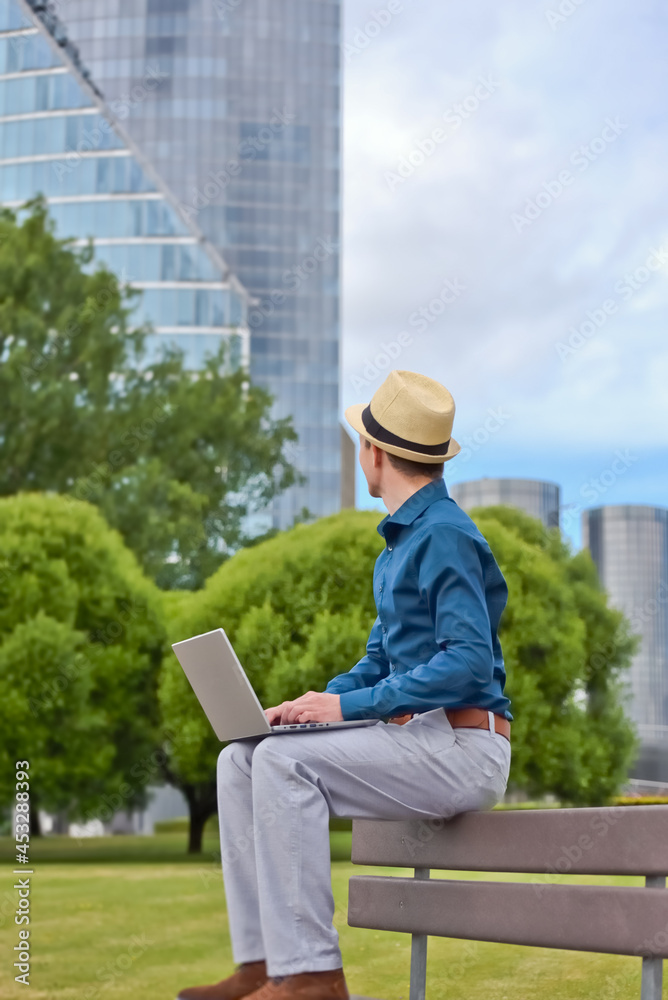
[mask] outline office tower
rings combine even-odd
[[[96,255],[86,269],[91,270],[102,260],[121,280],[143,290],[142,300],[132,317],[133,326],[151,319],[157,332],[146,339],[149,355],[153,356],[159,343],[166,338],[185,348],[189,364],[199,367],[206,351],[215,350],[223,337],[228,341],[230,364],[237,365],[248,358],[247,293],[232,274],[223,273],[212,247],[208,248],[196,226],[186,224],[153,169],[126,135],[112,129],[104,98],[60,24],[52,17],[48,26],[16,0],[0,2],[0,197],[3,205],[16,208],[40,191],[46,196],[58,237],[75,237],[79,246],[93,235]]]
[[[640,755],[633,770],[634,777],[649,781],[668,782],[668,508],[639,505],[606,505],[584,511],[582,517],[582,545],[589,548],[603,585],[610,595],[611,603],[624,612],[631,624],[631,629],[642,636],[640,647],[633,660],[630,673],[631,699],[625,709],[637,725],[642,744]]]
[[[513,506],[540,520],[547,528],[559,527],[560,487],[554,483],[536,480],[507,478],[482,478],[448,485],[449,493],[459,506],[467,511],[476,506],[486,506],[502,504]]]
[[[292,416],[300,439],[289,451],[290,461],[309,477],[306,485],[292,488],[275,501],[267,526],[288,527],[304,505],[318,517],[340,509],[342,484],[342,439],[338,415],[339,393],[340,0],[65,0],[55,8],[64,31],[112,112],[117,115],[142,164],[178,205],[183,231],[173,222],[175,236],[196,229],[218,259],[221,275],[231,282],[233,273],[255,299],[248,312],[251,379],[275,395],[274,417]],[[25,11],[47,18],[42,0],[13,0]]]

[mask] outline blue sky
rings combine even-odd
[[[666,127],[668,7],[658,2],[481,0],[469,5],[429,0],[346,0],[344,21],[342,406],[369,400],[392,366],[423,372],[446,384],[457,402],[454,437],[477,445],[445,466],[446,484],[486,476],[539,477],[561,484],[567,535],[579,546],[579,509],[606,503],[668,504],[668,131]],[[379,507],[370,497],[358,466],[358,505]]]

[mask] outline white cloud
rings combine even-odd
[[[553,479],[567,478],[573,448],[595,467],[623,441],[641,440],[658,449],[668,446],[665,335],[668,283],[664,265],[626,299],[614,286],[643,263],[652,247],[668,246],[667,194],[666,67],[662,44],[668,25],[668,11],[654,3],[635,5],[589,0],[553,32],[541,7],[529,13],[522,2],[465,4],[411,2],[345,70],[344,133],[344,280],[342,404],[369,399],[386,372],[359,385],[363,366],[403,330],[414,330],[414,339],[391,364],[433,374],[454,392],[462,425],[472,427],[489,405],[512,404],[513,416],[502,437],[531,466],[533,452],[550,455]],[[479,76],[488,74],[499,81],[498,89],[392,192],[384,176],[442,121],[443,111],[472,93]],[[611,297],[619,307],[573,356],[561,361],[554,346]],[[421,333],[407,325],[411,314],[431,301],[447,278],[459,278],[468,289]],[[510,218],[543,191],[555,190],[562,169],[573,177],[530,224],[518,233]],[[369,9],[357,0],[348,0],[347,24],[363,23]],[[618,136],[601,142],[607,119],[618,120]]]

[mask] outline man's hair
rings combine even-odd
[[[433,479],[437,479],[443,477],[444,471],[444,462],[436,463],[426,463],[397,456],[387,452],[386,453],[391,465],[398,471],[409,478],[416,478],[420,476],[424,476]],[[371,441],[364,437],[365,445],[367,449],[371,447]]]

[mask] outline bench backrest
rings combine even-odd
[[[353,820],[352,861],[357,864],[415,868],[417,876],[428,876],[428,869],[535,873],[532,881],[523,883],[393,877],[355,876],[350,880],[349,923],[353,926],[480,940],[662,958],[668,957],[668,892],[639,887],[557,884],[563,874],[649,875],[649,884],[661,889],[668,869],[668,806],[631,806],[590,809],[509,810],[459,814],[449,819],[428,821],[401,821]]]
[[[643,806],[615,806],[598,808],[501,810],[461,813],[449,819],[406,821],[353,820],[352,861],[357,864],[450,870],[562,874],[667,875],[668,871],[668,805]]]

